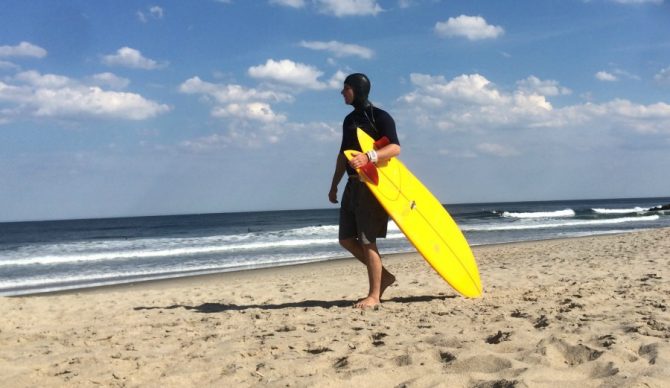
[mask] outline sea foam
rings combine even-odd
[[[562,210],[555,211],[533,212],[510,212],[506,211],[502,213],[502,216],[506,218],[555,218],[574,217],[576,214],[573,209],[566,209]]]

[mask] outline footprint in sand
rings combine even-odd
[[[511,332],[506,332],[498,331],[498,333],[493,335],[488,336],[486,339],[486,343],[491,344],[498,344],[501,342],[510,340]]]
[[[440,352],[440,358],[443,363],[448,364],[456,360],[456,356],[448,352]]]
[[[511,313],[511,317],[516,318],[528,318],[530,315],[517,309],[513,312]]]
[[[574,366],[598,359],[604,352],[596,350],[582,344],[572,345],[561,339],[551,336],[550,338],[541,340],[537,346],[537,352],[546,357],[549,361],[559,365],[564,364]]]
[[[596,378],[596,379],[609,377],[615,375],[619,373],[619,368],[617,368],[613,362],[607,362],[605,363],[600,363],[595,365],[590,374],[592,378]]]
[[[496,373],[512,368],[512,362],[508,359],[503,358],[492,355],[485,355],[483,356],[477,356],[466,359],[462,361],[453,363],[453,368],[457,371],[461,371],[471,373],[471,372],[490,373]]]
[[[537,329],[541,329],[546,327],[549,326],[549,322],[548,318],[544,315],[542,315],[535,321],[534,326]]]
[[[313,348],[305,349],[305,352],[315,355],[320,354],[326,352],[331,352],[332,350],[332,349],[325,347],[317,347]]]
[[[339,370],[345,368],[349,365],[348,357],[344,356],[346,357],[339,358],[333,365],[333,368],[337,370]]]
[[[474,386],[474,388],[515,388],[518,383],[516,380],[511,381],[503,379],[502,380],[484,381],[477,382]]]
[[[281,327],[277,329],[276,328],[276,332],[290,332],[295,331],[298,329],[294,326],[290,325],[285,325]]]
[[[647,360],[649,364],[654,365],[658,356],[658,343],[651,343],[653,344],[644,345],[639,348],[638,353],[639,355]]]
[[[408,366],[412,364],[412,359],[410,355],[409,354],[406,354],[395,357],[394,360],[395,364],[400,367],[404,366]]]
[[[389,335],[385,334],[387,333],[380,332],[372,335],[371,337],[373,341],[372,344],[375,346],[380,346],[385,345],[385,342],[381,339]]]

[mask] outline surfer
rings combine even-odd
[[[384,209],[356,173],[356,169],[370,162],[383,162],[400,154],[400,147],[393,118],[385,111],[372,105],[368,99],[371,85],[368,77],[363,74],[355,73],[346,78],[341,92],[347,105],[352,105],[355,109],[346,116],[343,122],[343,132],[342,141],[336,164],[329,195],[330,202],[337,203],[337,187],[346,172],[349,176],[342,198],[339,223],[339,243],[367,267],[369,286],[368,296],[354,304],[359,308],[369,308],[380,304],[382,294],[395,280],[395,276],[384,267],[376,243],[376,238],[386,238],[389,217]],[[359,154],[348,162],[343,150],[361,150],[356,134],[359,127],[376,140],[386,136],[391,143],[378,150]]]

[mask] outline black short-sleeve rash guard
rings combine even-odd
[[[389,139],[392,144],[399,144],[395,123],[392,117],[385,111],[374,106],[370,106],[365,109],[356,109],[346,116],[343,123],[343,133],[340,151],[349,150],[354,150],[361,151],[356,134],[356,129],[360,128],[374,139],[377,140],[385,136]],[[350,176],[357,173],[347,163],[347,172]]]

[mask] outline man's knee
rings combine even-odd
[[[356,247],[358,244],[359,246],[358,240],[354,238],[348,238],[346,239],[340,239],[339,242],[340,245],[345,248],[349,248]]]
[[[362,243],[361,246],[363,254],[366,258],[373,257],[380,257],[379,251],[377,246],[375,242],[370,242],[366,243]]]

